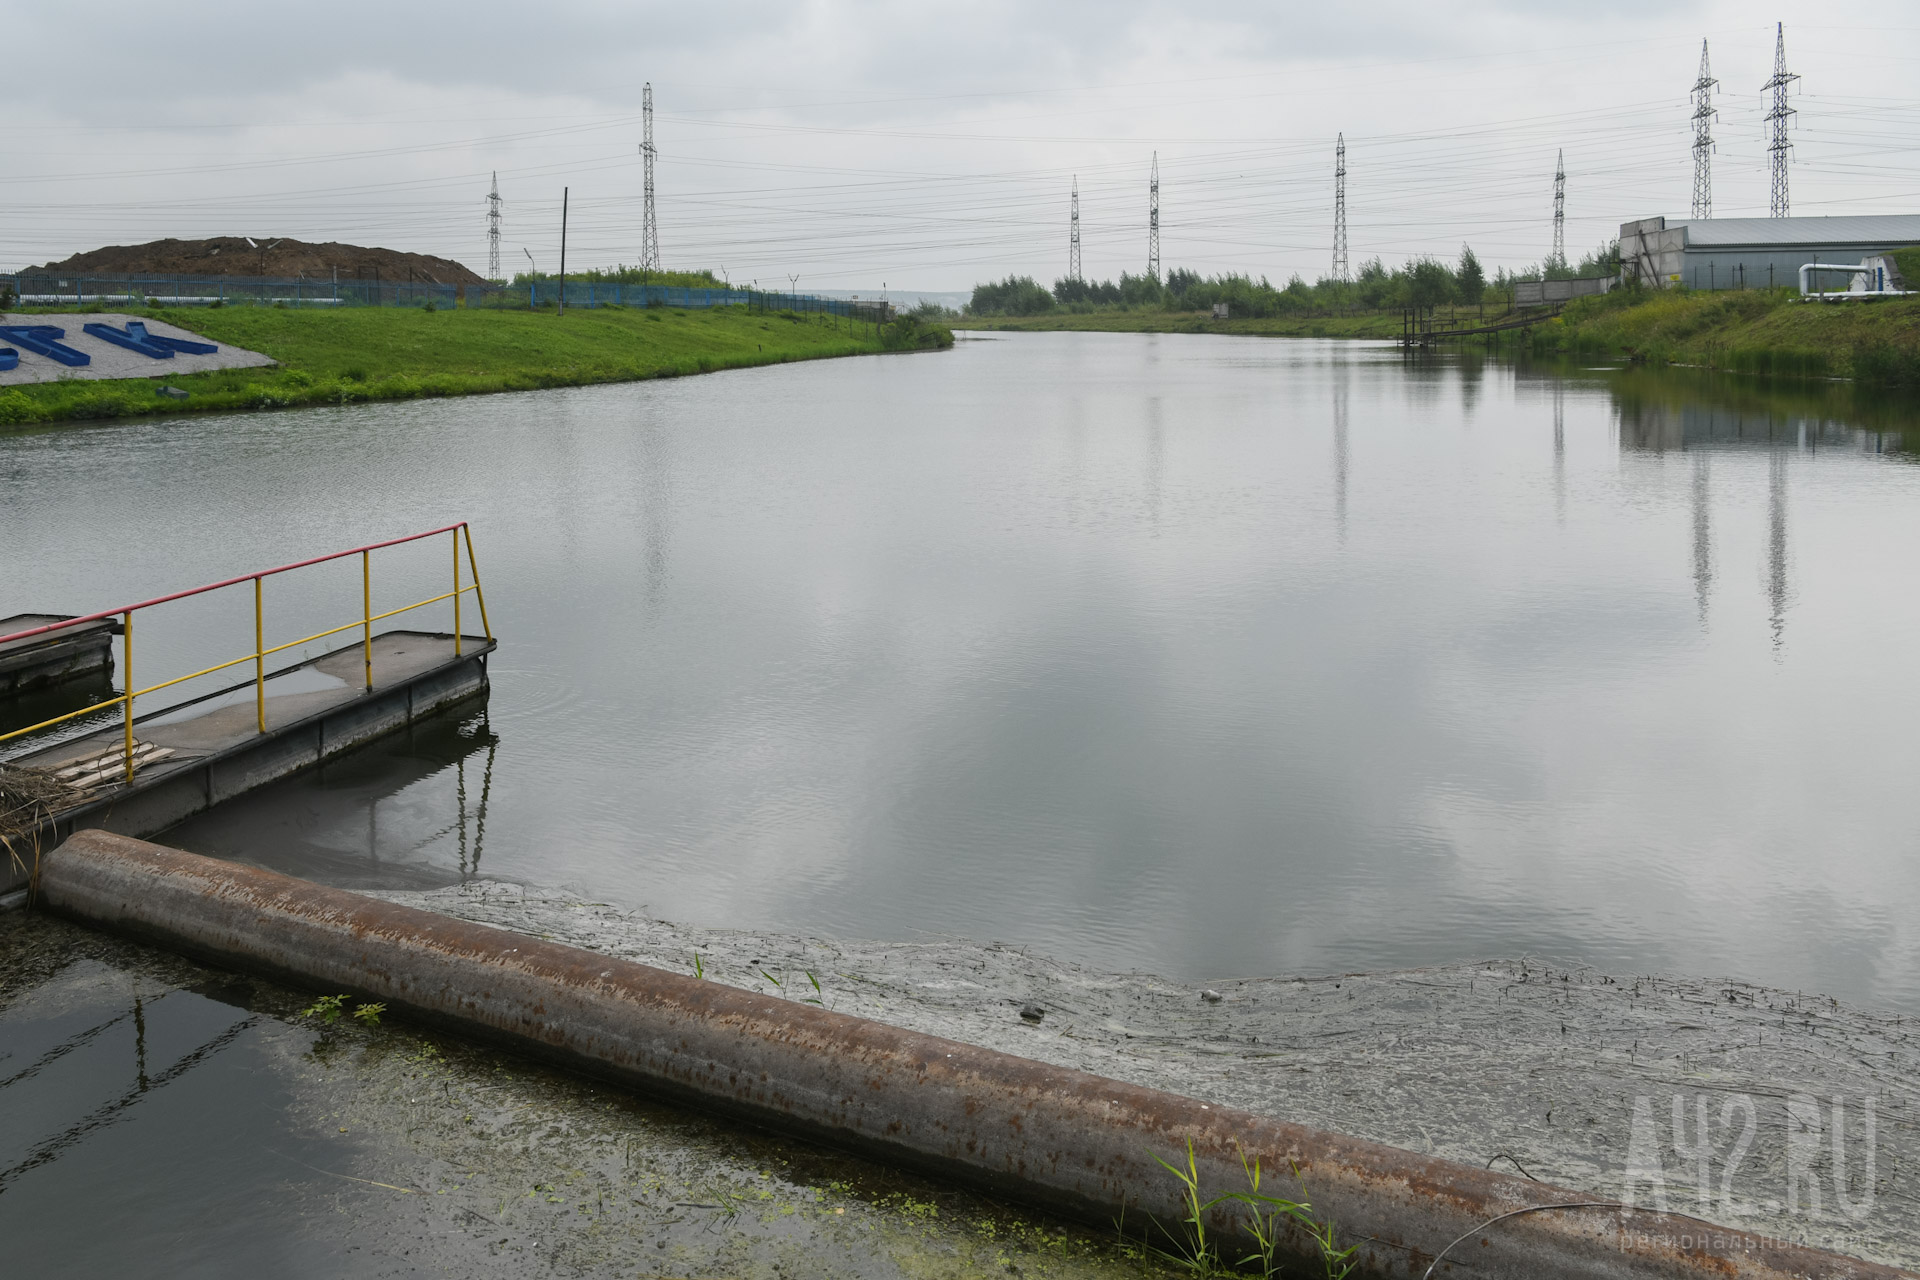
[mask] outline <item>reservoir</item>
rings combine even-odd
[[[676,380],[486,397],[115,424],[0,436],[0,612],[82,613],[417,529],[470,519],[498,650],[487,704],[186,822],[163,840],[348,887],[427,888],[477,876],[563,889],[674,921],[840,937],[1001,941],[1088,965],[1191,979],[1376,970],[1528,954],[1625,973],[1724,975],[1920,1013],[1920,743],[1920,592],[1920,411],[1847,388],[1402,353],[1394,346],[1212,335],[969,334],[948,354],[827,361]],[[142,618],[140,662],[158,680],[252,648],[251,600]],[[274,607],[289,637],[359,616],[360,569],[350,564]],[[397,561],[375,590],[411,600],[445,588],[442,548]]]

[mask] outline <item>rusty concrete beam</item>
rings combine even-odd
[[[1359,1251],[1363,1274],[1418,1280],[1451,1243],[1435,1275],[1534,1279],[1540,1277],[1890,1280],[1907,1272],[1659,1213],[1614,1207],[1534,1210],[1593,1197],[827,1011],[98,831],[81,832],[46,858],[38,890],[45,905],[69,917],[322,991],[348,991],[645,1090],[971,1183],[993,1193],[1100,1223],[1180,1220],[1179,1186],[1153,1158],[1182,1159],[1190,1143],[1207,1193],[1244,1188],[1243,1155],[1268,1171],[1266,1190],[1306,1200]],[[1231,1237],[1241,1229],[1232,1208],[1219,1209],[1212,1226]]]

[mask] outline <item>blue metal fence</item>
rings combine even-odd
[[[21,306],[51,306],[103,304],[139,305],[150,298],[169,305],[246,304],[300,307],[399,306],[452,308],[458,304],[459,286],[416,281],[389,281],[377,279],[323,279],[226,276],[22,273],[0,277],[0,284],[10,288]]]
[[[741,306],[760,311],[834,315],[868,323],[884,322],[893,312],[880,300],[853,300],[751,290],[578,281],[538,280],[510,285],[450,285],[413,281],[222,276],[21,273],[0,278],[22,306],[141,305],[151,299],[167,305],[243,304],[306,307],[398,306],[447,308],[528,309],[557,308],[563,286],[566,307],[662,307],[682,309]]]
[[[880,301],[833,299],[807,295],[724,288],[708,288],[568,280],[564,285],[565,304],[568,308],[609,306],[693,309],[738,305],[757,310],[836,315],[870,322],[891,316],[889,305]],[[463,288],[467,307],[530,309],[557,307],[563,286],[558,280],[546,279],[508,285],[470,285]]]

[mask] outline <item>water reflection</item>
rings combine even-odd
[[[17,694],[0,695],[0,734],[33,725],[100,703],[115,696],[117,691],[110,671],[97,671],[53,685]],[[0,749],[0,757],[28,749],[16,740]],[[83,722],[90,725],[112,717],[112,710],[83,718]]]
[[[1344,543],[1347,531],[1347,508],[1350,461],[1348,424],[1349,370],[1345,360],[1334,360],[1333,365],[1332,388],[1333,452],[1335,491],[1335,518],[1339,539]]]
[[[1776,650],[1784,640],[1785,616],[1789,601],[1787,527],[1787,494],[1788,456],[1784,451],[1774,450],[1769,458],[1767,583],[1770,606],[1769,621]],[[1804,424],[1802,424],[1802,444],[1804,448]]]
[[[1904,677],[1920,626],[1909,548],[1920,544],[1919,416],[1910,402],[1823,384],[1786,387],[1672,371],[1509,365],[1480,353],[1403,356],[1391,346],[1198,335],[1029,334],[966,342],[940,357],[816,363],[665,382],[88,430],[0,443],[0,545],[16,547],[21,600],[70,599],[83,579],[106,601],[247,570],[265,542],[322,550],[444,519],[472,518],[500,650],[484,732],[291,785],[169,838],[351,884],[448,883],[474,873],[564,884],[695,923],[890,937],[954,934],[1038,945],[1084,963],[1189,976],[1392,967],[1530,950],[1635,971],[1717,972],[1920,1009],[1920,822],[1903,796],[1920,765],[1920,686]],[[97,560],[86,551],[134,520],[178,535]],[[173,498],[208,475],[220,478],[203,504]]]
[[[305,1231],[309,1198],[349,1184],[316,1173],[315,1165],[340,1163],[350,1140],[327,1144],[286,1114],[293,1097],[279,1073],[273,1037],[285,1028],[251,1009],[251,983],[198,973],[177,984],[142,972],[179,965],[124,966],[92,958],[89,949],[119,955],[121,949],[16,911],[0,926],[0,952],[14,981],[0,1010],[0,1219],[11,1264],[19,1274],[199,1276],[237,1275],[315,1276],[340,1274],[345,1248],[327,1237],[344,1202],[317,1204],[318,1232]],[[104,1211],[112,1229],[89,1226]]]
[[[1698,616],[1703,627],[1708,620],[1708,605],[1713,575],[1712,558],[1711,503],[1710,481],[1711,453],[1705,450],[1696,450],[1691,453],[1692,467],[1691,502],[1693,562],[1693,578]]]
[[[187,820],[158,837],[167,844],[351,888],[426,888],[461,882],[483,873],[487,823],[500,738],[490,726],[483,694],[477,705],[471,701],[419,720],[407,729],[310,771],[278,782]]]

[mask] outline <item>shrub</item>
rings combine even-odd
[[[976,285],[968,309],[974,315],[1008,315],[1013,316],[1043,314],[1054,307],[1054,295],[1030,277],[1017,277],[1009,275],[1003,282]]]
[[[1876,386],[1920,386],[1920,353],[1902,349],[1886,343],[1870,344],[1861,343],[1854,348],[1852,355],[1852,374],[1857,383]]]
[[[24,394],[17,390],[0,391],[0,425],[16,425],[29,421],[35,416],[32,402]]]

